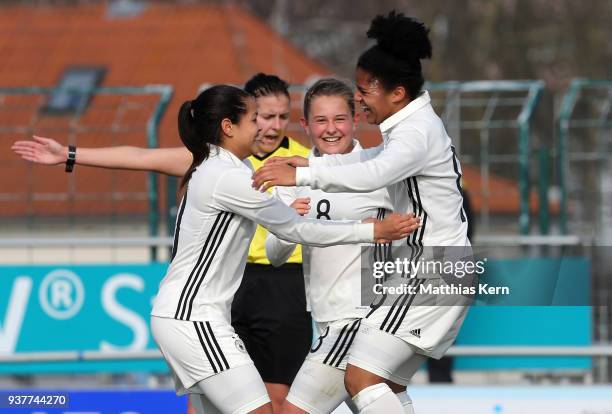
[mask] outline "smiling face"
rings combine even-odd
[[[257,121],[260,128],[261,132],[255,142],[254,152],[259,155],[263,155],[268,154],[276,150],[283,140],[289,122],[290,108],[290,102],[288,97],[282,93],[277,95],[270,95],[262,96],[257,98],[257,107],[258,117]]]
[[[356,118],[351,113],[348,103],[344,97],[335,95],[329,96],[322,95],[313,98],[310,104],[309,115],[308,120],[302,118],[301,123],[306,133],[310,138],[313,144],[321,154],[341,154],[350,152],[353,147],[353,136],[356,125]]]
[[[231,125],[231,130],[232,136],[230,140],[225,139],[228,144],[233,145],[233,152],[241,159],[245,158],[251,155],[253,146],[256,139],[259,135],[260,131],[257,120],[257,106],[255,101],[252,97],[246,101],[247,109],[246,113],[242,115],[237,123]]]
[[[393,92],[386,91],[381,82],[369,73],[358,67],[356,71],[356,82],[355,103],[364,113],[368,123],[378,125],[395,112],[397,111],[396,104],[396,97]]]

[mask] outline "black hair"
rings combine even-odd
[[[362,54],[358,60],[357,67],[362,69],[369,73],[379,80],[385,89],[390,90],[398,86],[405,87],[411,99],[415,99],[419,94],[424,83],[420,59],[431,58],[432,54],[432,46],[428,36],[429,30],[423,23],[414,18],[408,17],[403,14],[392,11],[387,16],[379,15],[374,18],[367,33],[368,38],[375,39],[377,43]]]
[[[178,114],[178,129],[179,135],[184,145],[193,154],[193,160],[181,183],[181,188],[186,185],[195,170],[210,154],[210,145],[220,145],[222,138],[221,123],[223,119],[228,119],[235,124],[247,113],[247,102],[252,96],[239,88],[227,85],[216,85],[200,93],[196,99],[184,102],[181,107]]]
[[[305,118],[308,119],[311,105],[313,99],[319,96],[339,96],[344,98],[353,116],[355,115],[355,110],[354,93],[350,86],[338,79],[330,78],[322,78],[312,85],[306,92],[304,96],[304,102],[303,109]]]
[[[264,96],[285,94],[289,99],[288,83],[277,76],[262,73],[258,73],[246,82],[244,89],[246,92],[257,98]]]

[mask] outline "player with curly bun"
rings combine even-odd
[[[392,12],[385,16],[376,16],[366,34],[377,43],[362,54],[357,62],[355,102],[361,106],[369,123],[379,125],[384,142],[377,147],[350,154],[332,155],[310,159],[295,157],[273,160],[254,174],[253,187],[264,189],[270,186],[307,186],[327,192],[369,192],[385,186],[392,198],[393,210],[399,212],[411,212],[421,219],[422,227],[401,243],[416,249],[451,246],[462,251],[462,258],[471,256],[471,247],[467,234],[467,217],[462,207],[461,168],[450,139],[439,116],[433,110],[428,92],[422,89],[424,82],[421,60],[432,57],[432,48],[425,24],[400,13]],[[373,306],[362,322],[351,349],[345,379],[346,387],[360,413],[401,413],[408,412],[386,382],[392,380],[399,367],[411,366],[416,370],[427,357],[440,358],[454,341],[467,312],[466,304],[443,303],[446,299],[440,295],[428,298],[433,304],[415,307],[414,294],[397,296],[391,305]],[[416,286],[424,283],[425,274],[416,274],[410,283]],[[428,283],[445,283],[441,275],[427,275]]]

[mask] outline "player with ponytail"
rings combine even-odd
[[[184,102],[179,109],[178,118],[178,130],[181,140],[186,148],[191,152],[193,159],[181,182],[181,187],[185,186],[195,170],[210,154],[210,145],[220,146],[222,134],[221,127],[221,120],[225,118],[230,120],[233,124],[238,124],[239,120],[247,111],[246,103],[251,97],[248,93],[238,88],[226,85],[217,85],[206,93],[202,93],[195,99]]]

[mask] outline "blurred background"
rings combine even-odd
[[[471,311],[456,345],[451,349],[452,385],[430,384],[425,368],[415,376],[412,395],[419,413],[525,413],[609,413],[612,408],[612,279],[612,24],[612,2],[597,0],[561,0],[297,1],[146,1],[128,0],[106,1],[0,0],[0,390],[49,389],[71,390],[74,402],[102,412],[186,412],[185,399],[174,396],[165,363],[160,359],[148,328],[149,305],[167,265],[176,211],[177,180],[152,173],[113,171],[76,166],[74,174],[63,173],[63,167],[36,166],[21,160],[10,151],[11,142],[38,134],[80,146],[133,145],[155,147],[179,146],[175,118],[179,105],[210,83],[242,84],[257,72],[274,73],[292,84],[292,114],[288,134],[310,147],[299,126],[304,88],[321,76],[334,75],[352,82],[356,57],[370,45],[365,33],[373,16],[395,9],[420,19],[430,26],[434,55],[423,67],[435,109],[444,121],[463,165],[463,185],[470,199],[476,250],[489,259],[488,275],[532,275],[534,287],[546,280],[553,290],[547,306],[476,306]],[[380,143],[378,129],[362,122],[357,136],[366,147]]]

